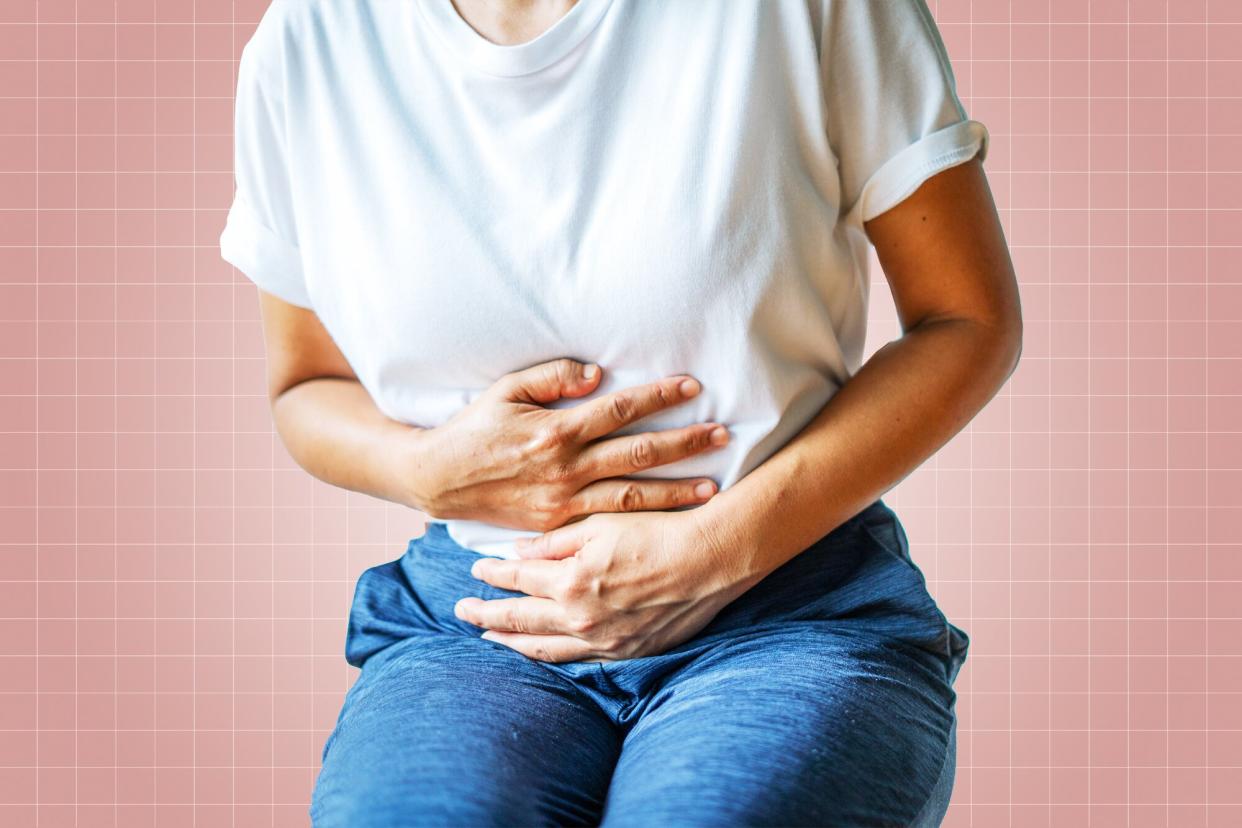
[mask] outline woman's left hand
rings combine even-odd
[[[532,658],[551,662],[608,661],[658,654],[692,637],[712,620],[720,610],[750,586],[732,573],[728,561],[691,511],[598,513],[518,543],[519,559],[483,558],[474,564],[471,575],[499,588],[525,593],[523,597],[484,600],[476,597],[463,598],[455,606],[457,617],[487,630],[482,637],[502,643]]]

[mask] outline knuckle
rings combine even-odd
[[[620,653],[625,650],[629,643],[629,637],[623,634],[613,633],[604,638],[600,643],[601,647],[610,653]]]
[[[593,511],[592,505],[595,501],[593,493],[580,490],[567,492],[562,499],[562,506],[560,511],[561,525],[565,525],[572,520],[575,516],[587,514]]]
[[[536,512],[534,521],[536,529],[541,532],[547,532],[558,527],[560,524],[559,514],[553,510]]]
[[[582,587],[582,582],[575,578],[566,578],[554,587],[554,592],[553,599],[562,603],[573,603],[586,594]]]
[[[501,375],[494,383],[486,388],[482,395],[493,395],[503,398],[508,398],[515,389],[518,381],[516,373],[511,371]]]
[[[593,617],[586,613],[575,613],[570,616],[568,620],[568,625],[571,632],[580,635],[588,635],[596,629],[597,623]]]
[[[688,436],[687,443],[690,449],[696,451],[706,448],[711,444],[710,439],[711,429],[697,429]]]
[[[519,632],[524,632],[517,614],[513,609],[506,609],[503,615],[503,622],[507,630]]]
[[[610,402],[610,408],[612,416],[619,421],[628,421],[634,412],[635,406],[631,398],[628,395],[620,394],[613,397]]]
[[[553,489],[547,486],[541,486],[536,492],[528,503],[531,510],[541,515],[551,515],[557,513],[560,509],[560,500],[556,495]]]
[[[558,600],[564,603],[571,603],[576,602],[587,594],[584,582],[579,577],[569,577],[562,580],[556,589],[557,593],[554,597]]]
[[[547,475],[548,479],[552,482],[558,484],[571,482],[576,476],[574,467],[570,462],[558,461],[549,465]]]
[[[642,491],[637,482],[627,482],[619,488],[617,496],[617,504],[620,511],[637,511],[641,509],[643,505],[643,496]]]
[[[539,425],[533,436],[532,441],[537,450],[554,450],[560,448],[566,441],[568,436],[565,429],[559,420],[549,419]]]
[[[654,464],[656,457],[656,451],[653,443],[650,438],[641,438],[633,441],[631,445],[630,454],[630,460],[633,465],[638,468],[645,468]]]

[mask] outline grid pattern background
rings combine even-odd
[[[219,258],[217,241],[233,191],[231,129],[236,60],[267,0],[3,0],[0,24],[0,825],[303,825],[320,749],[354,673],[341,656],[352,583],[366,566],[397,557],[422,527],[423,516],[316,482],[292,463],[273,431],[263,391],[263,351],[254,286]],[[1022,363],[1002,392],[953,442],[885,497],[905,522],[915,556],[944,612],[972,635],[971,655],[959,678],[960,768],[946,825],[1232,826],[1242,824],[1242,180],[1242,2],[1226,0],[928,0],[952,58],[965,107],[992,130],[987,167],[1021,281],[1027,332]],[[870,352],[899,333],[885,281],[875,262]]]

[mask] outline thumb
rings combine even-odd
[[[523,559],[537,559],[560,560],[572,556],[578,552],[587,541],[581,527],[571,523],[538,535],[518,538],[514,545],[519,557]]]
[[[506,375],[503,381],[502,395],[506,400],[543,404],[549,403],[561,398],[582,396],[596,387],[601,373],[599,366],[593,363],[584,363],[568,358],[562,358],[538,364]]]

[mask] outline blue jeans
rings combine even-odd
[[[455,617],[453,604],[468,594],[488,599],[518,595],[474,579],[468,572],[478,554],[453,542],[442,523],[432,522],[399,560],[369,569],[358,582],[349,624],[345,657],[361,670],[327,742],[310,812],[315,826],[514,825],[694,826],[769,825],[791,826],[939,825],[947,809],[956,767],[955,681],[970,641],[939,609],[909,554],[906,533],[892,510],[879,499],[728,604],[696,637],[661,654],[606,663],[538,661],[480,637],[481,630]]]

